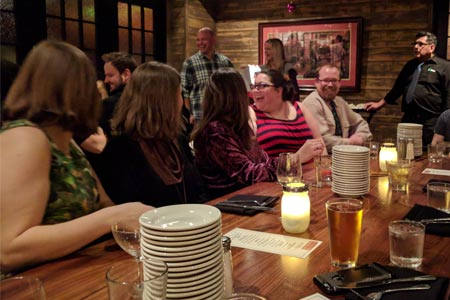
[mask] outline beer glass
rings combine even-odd
[[[331,264],[336,267],[347,268],[356,266],[359,251],[360,237],[362,223],[363,205],[362,201],[355,199],[340,198],[327,201],[326,206],[330,242]]]

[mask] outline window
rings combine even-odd
[[[16,31],[16,21],[14,4],[14,0],[2,0],[0,3],[0,18],[1,34],[0,38],[1,52],[1,58],[12,62],[17,64],[16,49],[17,38]]]
[[[133,4],[124,2],[118,2],[118,27],[119,51],[127,52],[133,55],[138,63],[154,60],[154,22],[153,9],[142,5]]]
[[[61,0],[46,0],[47,37],[50,39],[63,40],[81,49],[95,62],[95,51],[96,47],[95,30],[95,17],[94,0],[73,0],[69,1]]]

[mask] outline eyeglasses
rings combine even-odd
[[[260,83],[256,84],[251,84],[250,87],[253,91],[253,89],[259,90],[264,89],[268,87],[272,87],[275,86],[270,84],[264,83]]]
[[[424,43],[419,41],[417,42],[412,42],[411,44],[412,46],[419,45],[417,46],[421,47],[428,45],[431,45],[427,43]]]
[[[318,79],[321,83],[326,84],[336,84],[341,81],[338,79]]]

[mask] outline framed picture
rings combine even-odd
[[[259,64],[261,65],[265,63],[264,43],[271,38],[278,38],[283,42],[286,60],[297,72],[297,79],[300,89],[306,91],[315,89],[314,83],[316,76],[316,68],[323,64],[329,63],[335,64],[340,70],[341,74],[341,90],[346,91],[360,91],[360,69],[362,38],[362,17],[351,17],[349,18],[319,19],[271,23],[259,23]]]

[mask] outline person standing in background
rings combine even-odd
[[[204,86],[211,74],[216,70],[222,67],[233,67],[233,65],[229,58],[215,51],[216,39],[215,33],[211,28],[205,27],[198,30],[196,42],[199,52],[188,58],[184,62],[182,66],[181,74],[182,93],[184,101],[184,104],[190,112],[190,123],[192,124],[200,120],[203,114],[202,109],[203,94]]]
[[[266,71],[272,69],[279,70],[282,74],[286,74],[288,70],[294,67],[294,64],[287,62],[285,58],[285,51],[284,46],[281,40],[277,38],[270,38],[265,42],[264,46],[265,60],[266,58],[265,64],[261,65],[261,70]]]
[[[433,33],[427,32],[420,32],[416,34],[416,40],[412,43],[414,52],[414,58],[408,61],[400,72],[392,88],[383,99],[376,102],[370,102],[366,103],[365,107],[368,111],[373,110],[378,110],[386,104],[394,104],[399,97],[403,94],[402,105],[403,116],[401,120],[402,123],[415,123],[423,125],[422,145],[425,148],[431,143],[436,122],[440,114],[450,107],[450,62],[436,56],[435,51],[437,43],[437,38]]]

